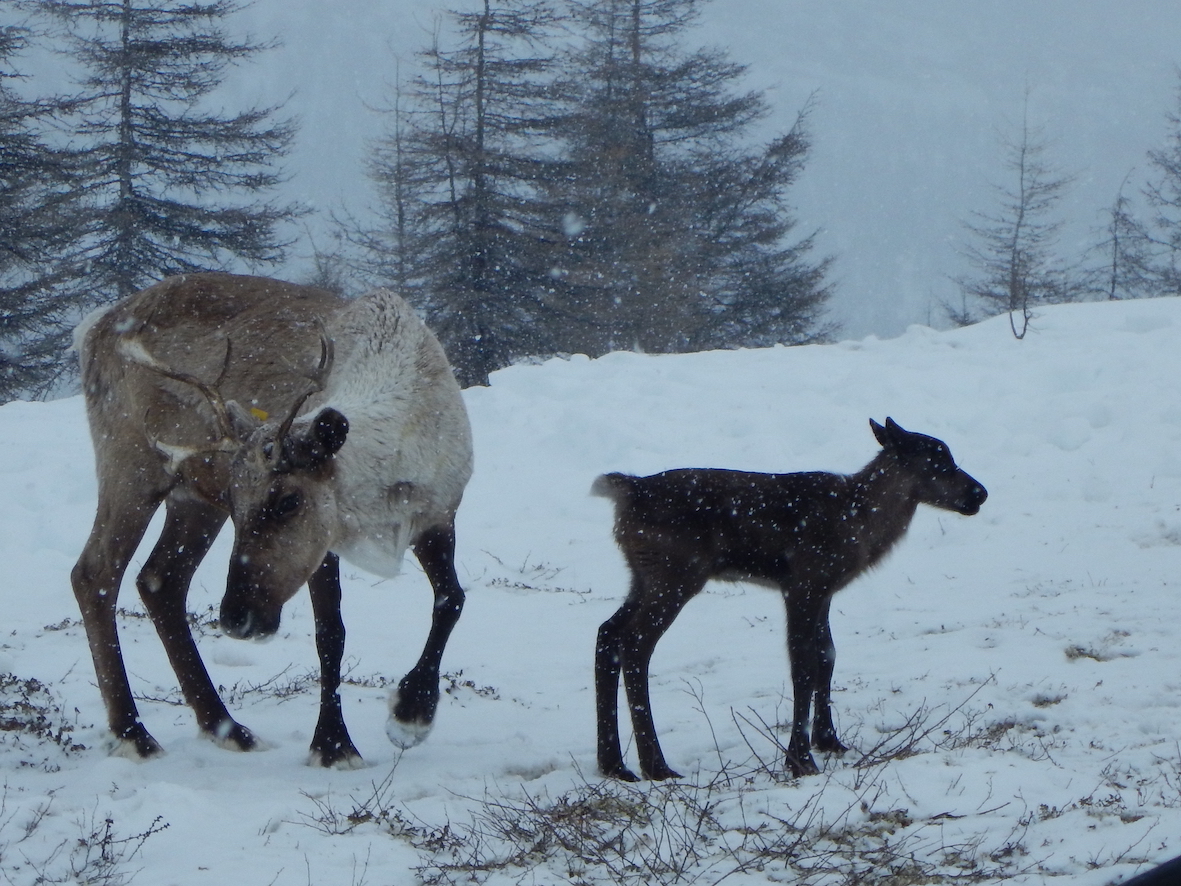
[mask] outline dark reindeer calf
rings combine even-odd
[[[660,780],[679,776],[666,763],[657,738],[649,701],[648,670],[653,648],[686,603],[711,579],[755,581],[779,588],[787,606],[788,648],[793,688],[793,722],[785,763],[795,777],[819,772],[810,750],[844,752],[832,721],[830,695],[835,653],[828,621],[831,596],[880,560],[905,533],[919,504],[975,515],[988,495],[983,486],[956,465],[947,446],[936,438],[906,431],[888,417],[885,426],[869,421],[882,450],[858,474],[844,475],[821,472],[765,474],[716,469],[680,469],[645,477],[613,473],[598,477],[591,492],[614,500],[616,511],[615,536],[633,575],[626,602],[599,628],[595,664],[599,768],[604,775],[633,782],[638,779],[623,763],[618,722],[618,683],[621,669],[643,777]],[[812,738],[806,728],[813,699],[815,703]]]

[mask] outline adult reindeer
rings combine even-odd
[[[75,334],[98,474],[98,506],[94,526],[72,577],[117,753],[144,758],[160,752],[160,746],[140,721],[124,666],[116,625],[116,603],[123,574],[154,512],[163,501],[167,516],[159,539],[137,578],[136,585],[202,733],[229,749],[256,748],[256,736],[232,719],[211,681],[189,630],[185,604],[191,578],[228,516],[236,533],[220,615],[222,630],[236,638],[263,637],[276,633],[283,604],[306,582],[310,590],[321,671],[320,713],[311,744],[311,762],[329,766],[361,763],[344,722],[338,692],[345,633],[340,614],[339,556],[383,577],[397,574],[406,547],[412,547],[434,590],[433,622],[422,656],[391,695],[387,732],[394,743],[407,748],[424,738],[436,713],[440,659],[465,598],[454,571],[454,516],[472,468],[470,428],[457,384],[438,341],[402,299],[383,289],[349,302],[320,289],[246,276],[196,274],[169,278],[89,317]]]
[[[972,516],[988,497],[985,488],[956,465],[947,446],[938,439],[907,431],[888,418],[885,425],[869,422],[882,450],[861,472],[849,476],[827,473],[761,474],[712,469],[682,469],[644,477],[607,473],[596,480],[591,492],[613,499],[616,509],[615,535],[632,574],[631,590],[621,608],[599,627],[595,663],[599,768],[604,775],[630,781],[638,780],[623,762],[618,722],[618,685],[621,668],[643,776],[652,779],[679,777],[666,763],[657,738],[649,701],[648,672],[652,649],[686,603],[711,579],[746,580],[769,584],[782,592],[787,608],[788,648],[793,688],[793,724],[785,764],[796,777],[819,772],[810,749],[844,752],[833,723],[829,698],[835,655],[829,624],[830,597],[879,561],[905,533],[920,503]],[[808,717],[815,699],[813,735],[809,738]]]

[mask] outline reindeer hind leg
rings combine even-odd
[[[135,489],[102,483],[100,471],[99,502],[92,531],[71,574],[71,583],[82,618],[93,660],[98,684],[107,713],[109,727],[116,742],[113,753],[138,758],[147,758],[161,753],[162,749],[140,720],[123,659],[116,621],[117,598],[126,568],[165,492],[151,489],[146,483]]]

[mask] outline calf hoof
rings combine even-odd
[[[806,752],[800,754],[789,751],[786,760],[786,766],[794,778],[819,774],[820,770],[810,752]]]
[[[813,740],[813,747],[818,750],[827,753],[841,755],[848,751],[848,747],[844,746],[835,735],[823,736]]]
[[[663,763],[662,765],[650,769],[642,767],[645,778],[654,781],[661,781],[671,779],[679,779],[684,777],[681,774],[673,770]]]
[[[600,762],[598,767],[600,773],[603,777],[610,778],[620,781],[632,783],[639,782],[640,778],[623,764],[622,761],[606,764]]]

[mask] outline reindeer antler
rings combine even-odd
[[[277,444],[273,455],[277,459],[281,457],[282,443],[304,403],[311,396],[324,390],[334,362],[334,343],[329,337],[322,321],[317,317],[316,324],[320,338],[321,352],[319,363],[315,371],[306,377],[310,383],[308,389],[296,399],[277,431],[274,438]]]
[[[218,377],[212,385],[195,376],[175,369],[161,362],[150,353],[139,338],[125,338],[119,345],[120,353],[129,360],[165,377],[194,387],[207,399],[222,435],[214,449],[218,451],[235,451],[243,442],[234,428],[226,402],[219,389],[227,374],[232,354],[232,342],[227,336],[225,357]],[[317,368],[306,377],[309,384],[306,390],[296,398],[275,434],[270,458],[277,463],[282,459],[282,442],[307,399],[325,388],[334,360],[334,346],[322,321],[317,319],[316,324],[320,340],[321,352]],[[162,450],[173,461],[177,460],[176,453]]]
[[[119,345],[119,353],[136,364],[176,381],[193,386],[206,398],[213,412],[221,434],[221,439],[215,448],[221,451],[231,451],[239,445],[241,441],[233,426],[226,403],[218,389],[226,377],[232,354],[232,342],[227,336],[225,353],[221,371],[212,385],[191,374],[179,371],[162,363],[147,350],[139,338],[124,338]]]

